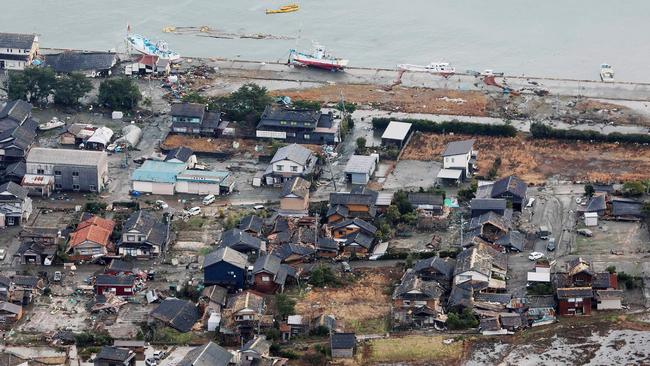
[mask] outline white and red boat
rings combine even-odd
[[[347,65],[349,60],[333,57],[327,52],[324,47],[318,44],[314,44],[312,52],[308,53],[299,52],[294,49],[290,49],[289,59],[288,64],[294,65],[317,68],[334,71],[343,70]]]
[[[427,65],[401,64],[398,65],[398,69],[406,71],[425,72],[444,75],[445,76],[452,75],[456,72],[455,68],[448,63],[444,62],[433,62]]]

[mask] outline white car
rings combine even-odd
[[[162,209],[167,209],[169,207],[167,203],[164,201],[160,200],[156,200],[155,203],[156,205]]]
[[[0,260],[4,260],[6,256],[6,249],[2,248],[4,249],[0,249]]]
[[[148,366],[157,366],[158,364],[156,359],[152,358],[149,358],[145,360],[145,365]]]
[[[528,259],[532,261],[535,261],[544,257],[544,254],[540,252],[533,252],[529,255]]]
[[[201,208],[199,207],[193,207],[189,209],[185,212],[190,216],[195,216],[201,214]]]

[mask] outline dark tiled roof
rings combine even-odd
[[[34,288],[38,285],[39,279],[38,277],[34,276],[21,275],[17,275],[12,277],[12,282],[17,285],[24,287]]]
[[[281,262],[280,258],[274,255],[269,254],[258,257],[254,265],[252,274],[256,274],[262,272],[266,272],[275,275],[277,274],[281,266]]]
[[[366,206],[375,205],[377,195],[375,191],[375,194],[366,194],[344,193],[330,193],[330,205],[334,206],[337,205],[362,205]]]
[[[233,265],[239,268],[244,269],[248,266],[248,258],[246,255],[228,247],[221,247],[216,250],[206,255],[204,262],[204,268],[212,265],[219,262],[223,261]]]
[[[489,211],[477,217],[472,218],[469,224],[468,230],[473,230],[482,227],[484,224],[489,223],[498,227],[505,231],[509,230],[512,225],[511,221],[504,215],[499,215],[493,211]]]
[[[193,154],[193,150],[188,147],[184,146],[181,146],[171,150],[166,154],[165,161],[170,161],[168,160],[176,159],[183,162],[187,162]]]
[[[112,53],[95,52],[91,53],[81,52],[64,52],[64,53],[48,55],[45,58],[45,65],[51,67],[55,72],[64,73],[69,73],[79,71],[91,71],[95,70],[100,71],[111,69],[117,62],[117,58],[116,54]]]
[[[361,219],[357,218],[348,219],[332,225],[332,230],[334,230],[352,225],[355,225],[370,234],[374,234],[377,230],[375,226]]]
[[[416,206],[421,205],[425,205],[442,206],[444,202],[443,196],[431,193],[408,193],[408,200],[412,205]]]
[[[555,297],[552,295],[528,295],[526,299],[527,300],[527,304],[529,308],[554,308],[556,304]]]
[[[246,352],[253,352],[261,356],[264,356],[268,355],[270,351],[271,343],[267,341],[265,336],[261,335],[262,336],[257,336],[253,339],[250,340],[242,346],[241,351]]]
[[[473,147],[475,140],[471,138],[470,140],[466,140],[450,142],[447,146],[445,150],[442,154],[442,156],[447,156],[465,154],[471,151]]]
[[[507,209],[507,201],[504,199],[487,199],[475,198],[470,201],[471,209],[474,210],[496,210],[501,211]]]
[[[261,116],[260,121],[257,128],[269,127],[298,128],[302,129],[307,128],[312,129],[316,127],[321,116],[321,112],[318,110],[296,109],[283,108],[282,106],[269,105],[265,109]]]
[[[186,332],[190,331],[199,318],[199,312],[197,307],[192,302],[178,299],[165,299],[160,304],[151,314],[151,316],[166,323],[173,328],[181,332]]]
[[[334,251],[338,251],[339,247],[338,243],[334,239],[325,237],[319,237],[317,243],[317,247],[319,250]]]
[[[596,297],[600,299],[622,299],[623,297],[623,291],[621,290],[617,290],[609,289],[607,290],[596,290]]]
[[[196,103],[173,103],[171,106],[171,110],[170,114],[173,116],[186,117],[203,118],[205,111],[205,105]]]
[[[97,355],[96,358],[100,360],[107,360],[114,361],[123,362],[129,359],[132,354],[130,350],[125,348],[120,348],[109,346],[103,346],[100,351]]]
[[[210,342],[202,346],[191,349],[177,365],[180,366],[228,366],[233,356],[230,352],[215,343],[211,341]]]
[[[350,235],[346,237],[347,239],[344,245],[347,246],[352,244],[355,243],[364,248],[369,249],[372,245],[374,241],[374,237],[367,235],[360,231]]]
[[[498,317],[488,317],[486,318],[482,318],[481,317],[479,326],[480,330],[485,331],[497,331],[501,329],[501,326]]]
[[[343,205],[334,205],[329,207],[325,217],[329,217],[335,214],[337,214],[343,217],[347,217],[349,215],[349,211],[347,207]]]
[[[220,304],[225,305],[227,297],[227,289],[217,285],[213,285],[204,288],[202,292],[201,296],[206,298],[213,302]]]
[[[21,186],[13,182],[6,182],[0,186],[0,201],[13,200],[17,198],[21,200],[25,199],[27,196],[27,190]],[[2,195],[6,192],[11,195]]]
[[[496,244],[506,247],[510,247],[519,251],[523,251],[525,243],[525,238],[524,234],[518,231],[509,231],[507,234],[497,240]]]
[[[246,232],[239,229],[234,228],[224,232],[222,236],[220,245],[233,248],[239,250],[239,249],[246,250],[260,250],[262,246],[262,241]]]
[[[294,162],[303,166],[307,166],[311,157],[312,157],[313,153],[310,149],[294,143],[283,147],[279,148],[272,158],[271,163],[272,164],[278,161],[285,160],[289,160]]]
[[[123,232],[134,230],[144,234],[146,237],[146,241],[156,245],[163,246],[166,244],[168,236],[168,227],[152,214],[146,211],[140,210],[129,216],[123,227]]]
[[[597,195],[594,195],[589,201],[585,210],[587,212],[594,212],[603,211],[607,209],[606,204],[605,195],[601,194]]]
[[[433,269],[447,278],[450,279],[453,277],[455,262],[447,258],[445,259],[438,257],[432,257],[430,258],[422,259],[416,262],[413,268],[415,272],[420,272],[424,270]]]
[[[36,35],[32,34],[3,33],[0,33],[0,48],[10,48],[27,49],[31,49],[33,44],[36,39]]]
[[[478,302],[487,302],[503,304],[507,304],[511,301],[512,295],[507,293],[476,293],[474,296],[474,300]]]
[[[593,291],[591,287],[573,287],[569,288],[557,288],[557,295],[558,299],[579,298],[589,298],[593,297]]]
[[[134,267],[132,262],[117,259],[113,259],[107,268],[108,271],[123,272],[132,272]]]
[[[467,281],[454,286],[453,286],[448,299],[448,307],[455,307],[459,306],[466,307],[473,307],[473,300],[474,288],[472,285],[471,281]]]
[[[356,338],[355,333],[335,333],[331,335],[331,349],[351,349],[355,347],[356,342]]]
[[[611,274],[608,272],[598,272],[600,273],[595,273],[593,278],[592,279],[592,287],[595,288],[606,289],[611,287],[611,283],[610,278]]]
[[[310,182],[300,177],[294,177],[283,184],[283,188],[281,193],[281,197],[285,197],[292,194],[300,198],[304,198],[308,195],[311,184]]]
[[[115,285],[122,286],[132,286],[134,283],[134,277],[130,275],[128,276],[116,276],[101,274],[96,276],[96,285],[101,286]]]
[[[525,314],[515,313],[500,313],[500,319],[501,325],[506,328],[518,328],[527,325],[527,319],[524,319]]]
[[[261,233],[263,226],[263,219],[258,216],[254,215],[250,215],[241,219],[240,224],[239,222],[238,228],[243,231],[252,231],[256,233]]]
[[[0,119],[8,118],[19,123],[21,123],[27,119],[30,115],[33,108],[31,104],[25,101],[21,100],[15,100],[7,103],[4,107],[0,112]]]
[[[498,180],[493,184],[492,189],[491,196],[496,197],[500,196],[505,193],[510,193],[515,196],[522,198],[526,196],[527,189],[527,185],[524,181],[520,179],[515,176],[509,176]]]
[[[25,175],[26,171],[26,165],[24,161],[18,161],[7,166],[7,167],[5,171],[5,176],[10,177],[22,177]]]
[[[313,248],[306,246],[293,243],[286,243],[275,249],[273,254],[283,260],[287,258],[292,255],[296,255],[305,257],[313,255],[315,251]]]
[[[408,270],[403,276],[399,285],[395,289],[393,296],[394,299],[400,298],[409,292],[416,291],[421,293],[429,299],[438,299],[443,295],[445,291],[437,281],[425,281],[419,278],[414,271]]]
[[[642,207],[642,203],[636,201],[619,199],[612,200],[612,214],[615,216],[622,216],[643,217]]]

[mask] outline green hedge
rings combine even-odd
[[[531,124],[530,132],[533,138],[548,138],[570,140],[597,141],[600,142],[617,142],[621,143],[625,142],[638,143],[650,143],[650,135],[644,134],[624,134],[616,132],[608,134],[603,134],[599,132],[591,130],[560,129],[556,129],[539,122],[535,122]]]
[[[513,126],[504,124],[494,125],[465,122],[461,122],[456,120],[441,122],[436,122],[428,120],[416,119],[402,119],[375,117],[372,121],[373,129],[385,129],[391,121],[397,121],[411,123],[413,131],[417,131],[439,133],[454,133],[476,135],[514,137],[518,131]]]

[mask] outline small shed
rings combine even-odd
[[[356,155],[351,156],[345,168],[346,178],[353,184],[364,185],[368,183],[376,168],[376,165],[378,161],[378,155],[374,154],[370,156]]]
[[[412,124],[403,122],[391,121],[385,130],[382,136],[382,144],[389,145],[395,145],[401,147],[406,139],[410,131]]]
[[[352,358],[354,353],[354,349],[356,342],[356,338],[355,333],[335,333],[331,335],[330,341],[331,349],[331,354],[333,358]]]
[[[587,227],[591,227],[598,226],[598,213],[596,212],[585,212],[584,217],[584,222]]]

